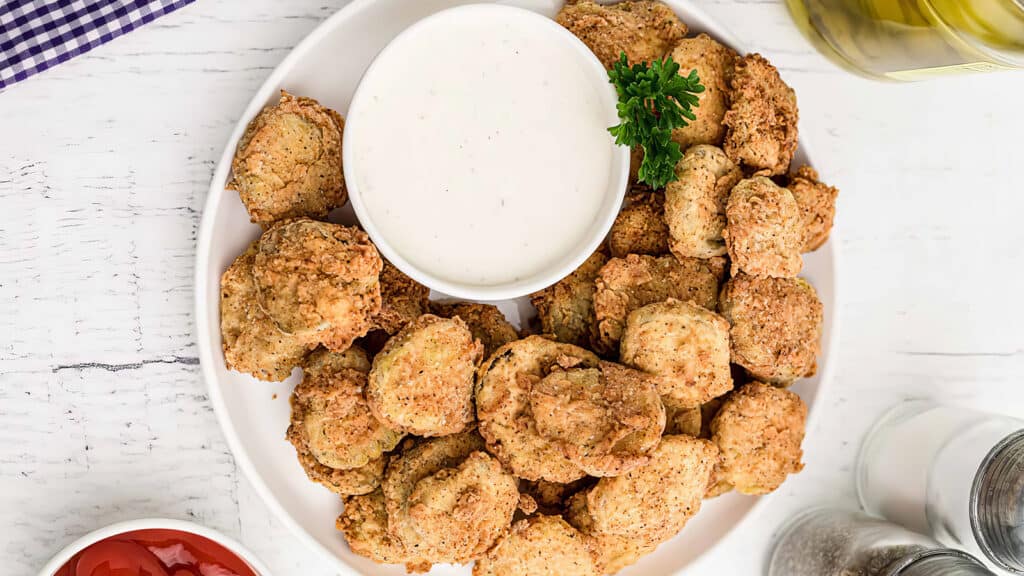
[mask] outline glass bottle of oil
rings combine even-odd
[[[846,68],[870,77],[893,80],[915,80],[951,73],[1024,68],[1024,0],[786,0],[799,27],[824,54]]]

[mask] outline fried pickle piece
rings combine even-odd
[[[385,468],[387,464],[387,455],[373,460],[361,467],[343,470],[331,468],[320,463],[309,451],[299,436],[300,430],[289,426],[287,438],[295,447],[298,460],[305,473],[310,480],[323,486],[332,492],[343,496],[352,495],[363,495],[371,492],[379,488],[384,477]]]
[[[469,302],[447,303],[435,303],[431,302],[431,312],[437,315],[446,318],[458,317],[464,321],[475,338],[480,341],[483,346],[483,358],[488,358],[496,350],[502,346],[519,338],[517,331],[507,320],[501,311],[495,305]]]
[[[658,444],[665,427],[665,412],[653,380],[645,374],[614,363],[602,361],[597,368],[577,368],[553,371],[534,385],[530,392],[530,403],[538,433],[546,439],[560,446],[570,460],[591,476],[616,476],[639,467],[648,461],[648,455]]]
[[[238,192],[253,222],[265,225],[282,219],[306,216],[320,219],[325,218],[330,210],[345,204],[347,197],[342,168],[342,133],[345,122],[339,114],[322,106],[314,99],[294,96],[282,90],[278,104],[264,108],[249,124],[238,145],[232,164],[232,177],[225,188]]]
[[[754,276],[793,277],[800,273],[803,264],[801,253],[803,238],[800,209],[791,192],[778,186],[768,178],[759,176],[740,181],[731,191],[726,209],[727,225],[723,233],[731,260],[733,276],[741,271]]]
[[[702,411],[701,407],[679,407],[669,404],[665,404],[666,416],[666,421],[665,434],[676,435],[683,434],[695,437],[701,437],[702,423]]]
[[[388,517],[383,492],[378,489],[370,493],[344,498],[344,512],[336,519],[336,529],[342,532],[352,552],[379,563],[390,564],[415,563],[415,558],[400,542],[390,536],[388,528]]]
[[[835,212],[835,204],[839,191],[835,188],[819,181],[817,172],[809,166],[801,166],[790,178],[787,187],[793,195],[800,210],[800,216],[803,233],[802,252],[811,252],[817,250],[827,241],[832,228]]]
[[[670,255],[658,257],[631,254],[623,258],[613,258],[601,268],[595,281],[594,308],[597,321],[597,335],[593,343],[596,351],[605,354],[614,354],[617,350],[629,313],[645,305],[673,298],[683,301],[691,301],[710,310],[716,309],[719,285],[725,273],[725,262],[724,258],[700,259],[688,258],[678,259]]]
[[[615,4],[604,6],[589,0],[566,4],[554,19],[571,32],[590,48],[606,68],[610,69],[624,51],[630,64],[660,60],[676,42],[685,36],[687,27],[668,6],[660,2],[647,0],[625,0]]]
[[[565,510],[569,503],[570,498],[575,494],[593,485],[597,479],[588,476],[569,483],[555,483],[544,480],[532,481],[521,481],[519,486],[521,494],[529,497],[536,505],[539,512],[543,514],[560,514]]]
[[[698,104],[694,112],[696,120],[690,122],[688,126],[672,130],[672,139],[678,143],[683,150],[698,144],[720,145],[725,137],[726,128],[722,121],[730,103],[731,82],[735,65],[739,58],[735,51],[702,33],[695,37],[682,39],[676,44],[671,53],[672,59],[680,65],[679,75],[686,76],[695,69],[705,90],[698,94]]]
[[[473,576],[597,576],[599,573],[583,536],[559,516],[536,515],[516,522],[512,527],[510,533],[501,540],[476,563],[473,569]]]
[[[565,516],[567,522],[585,535],[590,549],[600,574],[616,574],[622,569],[636,562],[644,556],[654,551],[662,540],[671,538],[673,534],[655,536],[648,534],[642,538],[597,532],[594,527],[594,521],[587,508],[587,492],[577,492],[569,501]]]
[[[567,457],[560,448],[540,435],[531,409],[530,394],[532,387],[549,373],[551,367],[560,364],[583,368],[597,367],[599,360],[593,353],[573,345],[555,342],[539,336],[529,336],[499,348],[477,371],[476,406],[480,432],[487,442],[487,450],[495,456],[519,478],[534,481],[542,479],[559,483],[568,483],[581,478],[586,474]]]
[[[406,325],[429,311],[429,301],[430,289],[407,276],[389,262],[384,261],[382,270],[379,277],[382,303],[380,310],[373,319],[373,328],[382,330],[388,334],[395,334]]]
[[[754,382],[744,386],[726,398],[711,424],[713,440],[722,452],[721,477],[743,494],[766,494],[778,488],[789,474],[797,473],[803,469],[801,445],[804,435],[808,407],[796,393],[759,382]]]
[[[662,255],[668,253],[668,239],[669,233],[663,217],[664,213],[665,197],[664,192],[635,188],[626,195],[624,206],[616,218],[609,232],[607,243],[612,257],[623,257],[631,253],[653,255]]]
[[[623,363],[654,376],[659,394],[665,403],[677,408],[699,408],[701,404],[724,394],[733,388],[730,370],[729,323],[721,316],[691,302],[682,302],[671,299],[666,301],[648,305],[631,312],[627,319],[620,347],[620,358]]]
[[[446,319],[426,313],[409,324],[390,340],[374,358],[368,381],[367,397],[371,411],[379,420],[398,430],[421,436],[438,436],[460,432],[473,421],[473,397],[474,373],[481,358],[483,347],[473,336],[462,319]]]
[[[679,258],[693,257],[706,258],[725,255],[727,251],[723,234],[726,224],[726,207],[731,190],[742,178],[742,171],[718,148],[708,145],[697,145],[688,149],[676,167],[677,180],[667,184],[665,191],[664,218],[669,234],[669,249]]]
[[[324,348],[319,348],[305,358],[302,364],[304,376],[329,377],[331,373],[346,369],[354,370],[365,373],[370,372],[371,364],[367,352],[358,345],[354,345],[343,352],[332,352]]]
[[[336,351],[344,351],[350,347],[354,339],[363,335],[370,329],[372,317],[379,312],[381,303],[379,277],[383,262],[366,233],[355,228],[303,218],[276,223],[260,238],[253,271],[260,306],[283,332],[319,342]]]
[[[269,381],[282,381],[288,378],[294,367],[299,365],[306,354],[316,346],[315,342],[281,331],[259,306],[252,273],[258,241],[252,243],[231,265],[223,274],[221,280],[220,303],[222,346],[226,366],[230,370],[247,373],[260,380]]]
[[[729,280],[721,292],[721,313],[730,322],[731,357],[733,362],[741,366],[753,377],[776,385],[787,385],[800,378],[812,375],[816,367],[816,357],[820,350],[820,339],[823,321],[823,307],[812,285],[800,278],[757,278],[742,274]]]
[[[595,252],[575,271],[555,284],[531,295],[531,301],[537,309],[543,332],[551,335],[558,341],[584,347],[588,346],[595,331],[594,308],[595,277],[608,260],[602,252]]]
[[[723,119],[727,131],[723,147],[729,158],[757,173],[780,175],[787,172],[798,144],[798,111],[795,93],[780,77],[777,69],[758,53],[742,57],[735,67],[731,85],[732,102]]]

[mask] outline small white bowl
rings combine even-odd
[[[613,136],[606,133],[611,166],[595,166],[594,170],[608,169],[608,184],[594,210],[594,220],[587,220],[581,211],[578,225],[582,233],[560,254],[550,254],[551,264],[537,264],[537,270],[507,282],[470,283],[443,277],[436,271],[414,262],[409,253],[404,254],[374,220],[373,213],[360,189],[361,174],[356,141],[368,138],[378,127],[367,125],[360,111],[369,111],[375,100],[372,84],[379,79],[384,68],[395,63],[409,43],[423,40],[424,35],[416,33],[427,27],[427,34],[438,34],[438,29],[457,28],[466,18],[483,19],[529,27],[531,34],[543,34],[565,48],[569,58],[576,61],[587,82],[596,88],[598,107],[605,111],[605,119],[610,127],[618,122],[616,107],[618,99],[603,65],[586,45],[574,35],[551,19],[523,8],[499,4],[469,4],[439,11],[417,22],[400,33],[378,54],[363,76],[354,94],[348,111],[343,139],[343,162],[349,198],[357,218],[384,257],[416,281],[448,296],[477,301],[498,301],[519,298],[551,285],[568,275],[596,250],[608,233],[621,207],[629,175],[630,151],[628,147],[615,145]],[[402,134],[395,134],[395,159],[417,152],[401,149]],[[517,166],[517,158],[510,157],[507,165]],[[502,251],[496,249],[493,258],[502,259]],[[500,174],[495,174],[486,181],[500,179]],[[450,206],[458,210],[458,203]]]
[[[159,518],[148,518],[120,522],[100,528],[81,537],[69,544],[51,559],[40,571],[38,576],[52,576],[74,556],[91,545],[107,538],[134,531],[155,529],[180,531],[203,537],[224,547],[246,563],[260,576],[271,576],[269,569],[248,550],[236,541],[212,529],[193,523],[179,520]]]

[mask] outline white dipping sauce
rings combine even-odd
[[[469,6],[442,12],[415,25],[386,48],[364,77],[347,119],[345,139],[345,170],[366,230],[417,269],[448,282],[465,285],[491,286],[522,281],[561,264],[581,251],[617,197],[621,155],[606,128],[617,123],[614,92],[598,63],[574,38],[549,19],[523,10],[494,6]]]

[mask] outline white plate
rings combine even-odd
[[[266,104],[277,100],[279,89],[318,99],[323,104],[344,113],[363,71],[391,38],[418,19],[445,8],[469,3],[473,0],[355,0],[319,26],[284,59],[252,99],[226,147],[212,181],[199,234],[196,271],[196,311],[199,354],[210,397],[237,462],[266,502],[302,540],[325,555],[340,573],[369,575],[404,574],[402,567],[377,565],[351,553],[333,524],[342,507],[338,497],[306,479],[291,446],[284,438],[289,418],[289,396],[297,375],[285,383],[269,384],[226,370],[222,354],[219,326],[219,276],[261,231],[250,221],[237,193],[224,191],[235,146],[249,120]],[[765,499],[730,494],[709,501],[679,536],[621,574],[667,575],[680,573],[743,522],[751,519]],[[811,407],[812,428],[823,389],[831,377],[836,329],[835,231],[831,242],[805,258],[804,275],[814,284],[826,309],[818,377],[801,381],[793,387]],[[688,0],[665,0],[695,33],[703,31],[743,52],[741,44]],[[553,16],[561,5],[561,0],[511,0],[506,2]],[[512,323],[533,312],[527,302],[513,301],[500,305]],[[432,574],[469,574],[467,567],[436,566]],[[333,216],[340,221],[352,220],[351,210],[343,210]],[[806,142],[802,142],[796,162],[807,162]]]

